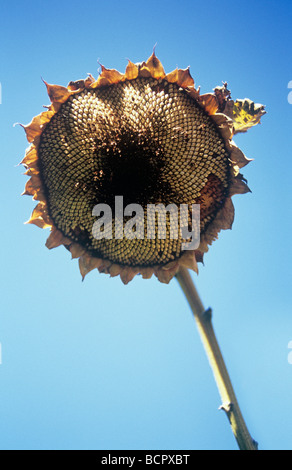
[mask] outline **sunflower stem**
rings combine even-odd
[[[222,403],[220,409],[224,410],[228,418],[234,435],[240,450],[257,450],[257,444],[250,435],[239,407],[237,400],[223,357],[215,335],[212,323],[212,314],[211,309],[205,310],[189,272],[186,268],[181,267],[176,277],[187,299],[196,321],[200,336],[202,341],[213,372],[216,383],[221,397]]]

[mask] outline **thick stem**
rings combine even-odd
[[[195,318],[200,335],[202,341],[212,369],[222,401],[221,409],[225,411],[229,420],[232,430],[238,444],[240,450],[257,450],[257,444],[250,435],[241,412],[232,386],[230,378],[215,335],[212,323],[212,314],[211,309],[205,310],[196,289],[189,272],[186,268],[181,268],[176,277],[187,299]]]

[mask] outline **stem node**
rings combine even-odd
[[[212,320],[212,309],[209,307],[208,309],[204,311],[203,315],[203,319],[207,322],[211,322]]]

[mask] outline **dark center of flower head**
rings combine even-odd
[[[124,205],[139,204],[146,210],[147,204],[188,204],[190,210],[192,204],[201,204],[200,231],[204,232],[215,217],[224,202],[228,192],[230,173],[229,155],[214,122],[183,89],[162,79],[138,78],[105,87],[85,90],[70,97],[50,121],[42,133],[38,151],[40,164],[40,172],[47,198],[49,213],[56,227],[67,237],[85,247],[91,255],[124,265],[141,266],[162,265],[181,257],[183,237],[172,239],[167,229],[165,239],[148,239],[145,220],[145,239],[96,239],[91,232],[96,218],[91,213],[96,204],[108,204],[114,211],[115,196],[123,196]],[[129,220],[124,216],[124,224]]]

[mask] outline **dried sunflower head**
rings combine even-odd
[[[260,121],[260,117],[265,113],[264,107],[247,100],[232,101],[226,84],[216,88],[213,93],[200,95],[188,70],[177,69],[167,75],[154,52],[147,61],[136,65],[129,61],[125,74],[103,67],[97,81],[90,74],[87,79],[72,82],[66,87],[46,84],[51,103],[47,110],[36,117],[24,128],[30,145],[22,162],[29,177],[24,193],[39,201],[28,221],[42,228],[50,228],[51,232],[46,244],[49,249],[63,244],[79,262],[80,271],[83,277],[94,268],[114,276],[119,275],[125,284],[139,272],[145,279],[155,274],[161,282],[169,282],[181,265],[197,271],[197,265],[220,230],[231,228],[234,216],[234,209],[231,198],[234,194],[247,193],[249,189],[239,170],[249,161],[231,139],[236,132],[243,132]],[[117,196],[123,197],[124,205],[137,204],[145,210],[143,237],[115,236],[94,237],[93,227],[95,222],[94,207],[99,204],[105,204],[114,211]],[[185,238],[179,231],[175,238],[170,233],[170,217],[167,216],[165,237],[157,237],[157,216],[151,228],[145,224],[148,204],[165,206],[187,207],[189,215],[194,204],[200,205],[200,218],[199,222],[200,242],[194,250],[183,250]],[[111,224],[105,229],[117,235],[117,218],[113,217]],[[124,213],[119,221],[123,230],[130,218]],[[188,216],[185,224],[190,225]]]

